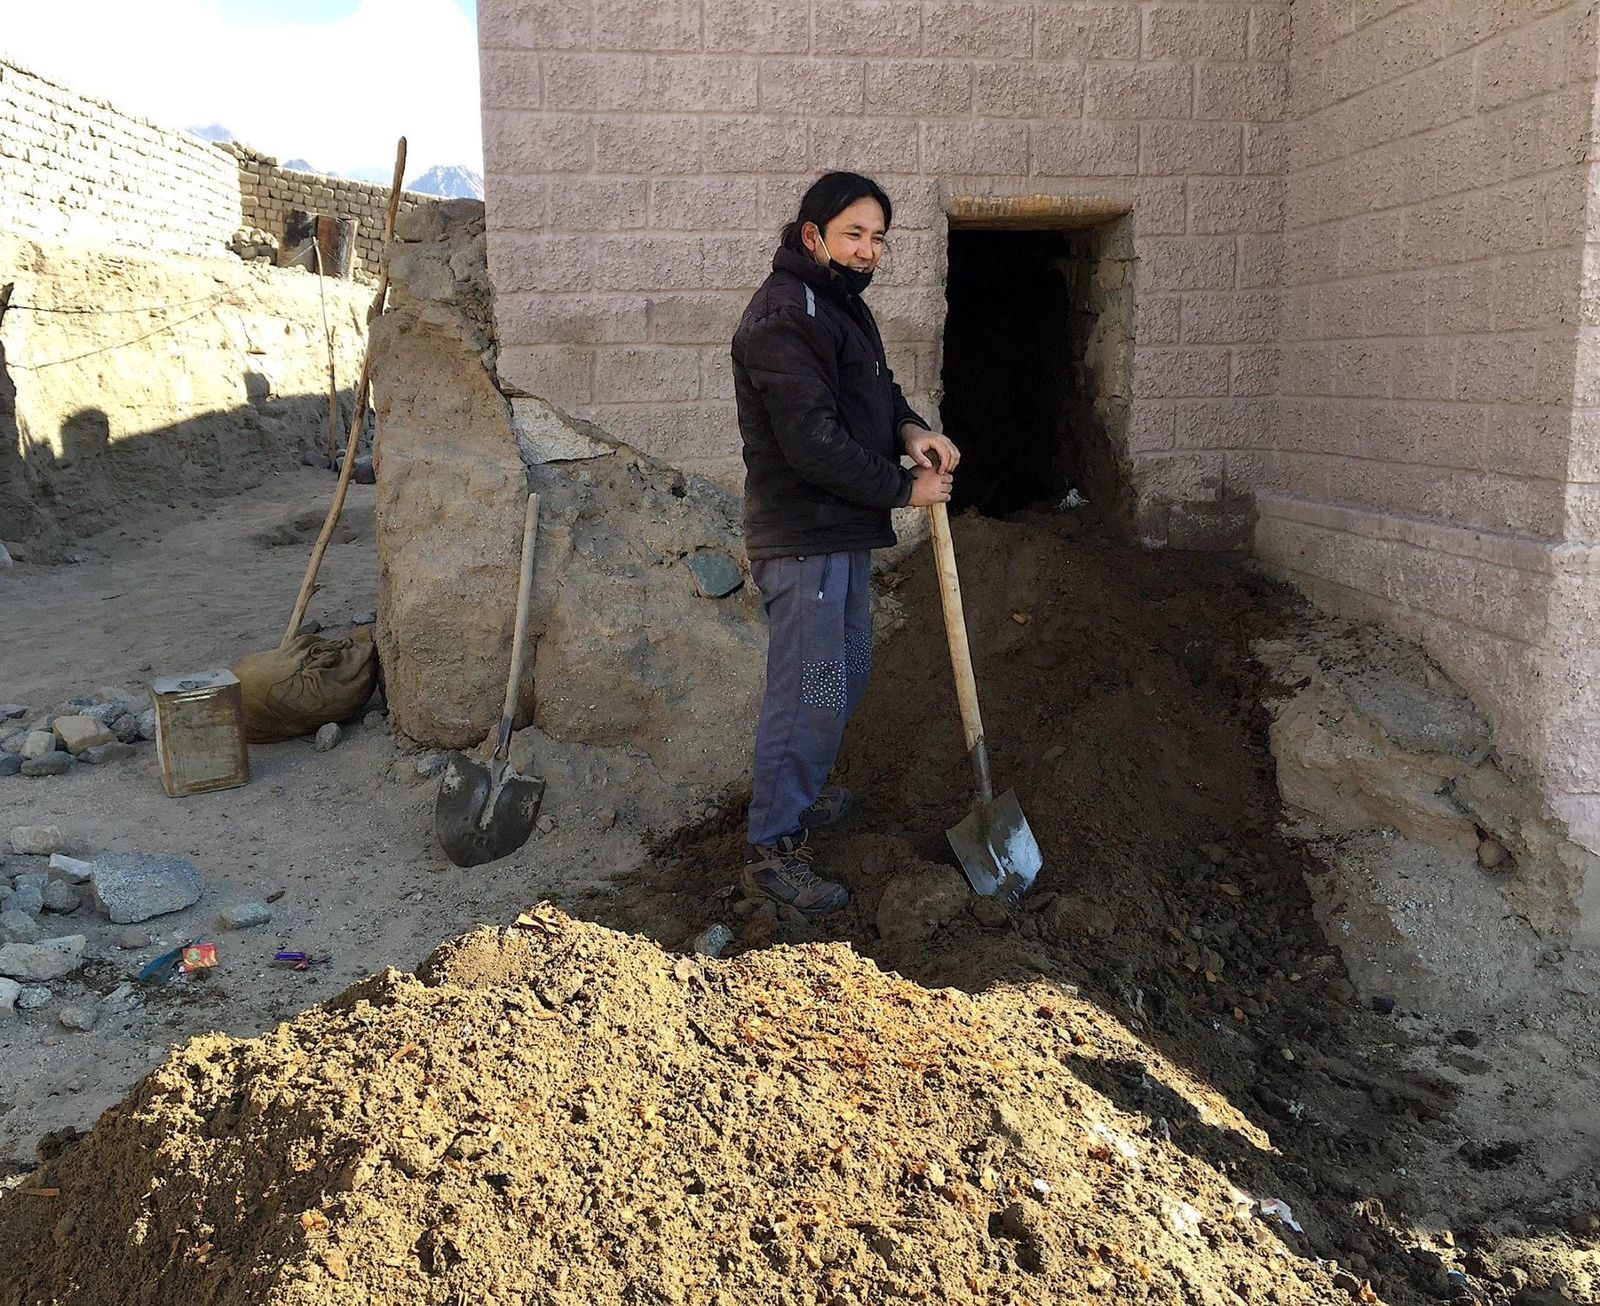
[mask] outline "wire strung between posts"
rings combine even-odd
[[[215,302],[214,298],[209,300],[204,297],[197,298],[172,304],[128,307],[120,308],[41,306],[11,302],[6,305],[7,311],[24,311],[43,314],[83,315],[116,315],[152,312],[165,312],[203,302],[210,303]]]
[[[162,325],[131,339],[110,344],[75,355],[43,363],[30,365],[8,362],[7,366],[17,371],[33,372],[78,361],[144,341],[204,316],[208,311],[228,298],[228,292],[224,292],[208,302],[206,308],[188,316]]]

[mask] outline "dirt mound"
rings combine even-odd
[[[509,931],[479,931],[439,950],[416,979],[391,972],[257,1040],[199,1039],[176,1054],[83,1142],[34,1174],[0,1209],[7,1302],[453,1303],[462,1300],[568,1302],[1078,1301],[1329,1300],[1330,1274],[1291,1256],[1219,1172],[1164,1139],[1172,1129],[1213,1133],[1244,1149],[1265,1146],[1259,1131],[1088,1003],[1045,981],[971,997],[889,977],[842,945],[775,949],[727,963],[699,963],[543,908]],[[1166,1123],[1128,1115],[1092,1084],[1106,1066],[1163,1084],[1173,1105]]]

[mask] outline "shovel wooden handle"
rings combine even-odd
[[[992,802],[993,795],[976,684],[968,640],[953,542],[946,504],[934,503],[928,510],[947,637],[966,744],[979,797],[983,803]]]
[[[521,562],[509,675],[494,756],[503,763],[508,757],[526,651],[526,629],[531,597],[539,502],[539,496],[534,493],[529,495],[526,508],[521,550]]]

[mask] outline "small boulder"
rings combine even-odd
[[[115,737],[104,722],[86,714],[61,716],[55,720],[52,728],[63,749],[76,757],[90,748],[115,742]]]
[[[314,742],[314,750],[320,752],[330,751],[337,746],[341,738],[341,729],[337,723],[330,722],[323,725],[317,730]]]
[[[59,825],[19,825],[11,828],[9,839],[11,852],[21,855],[48,855],[59,852],[65,845],[65,838]]]
[[[31,917],[37,917],[43,909],[44,898],[43,889],[36,885],[19,883],[7,904],[7,911],[11,913],[21,913]]]
[[[10,1014],[14,1012],[17,1000],[22,991],[22,986],[14,980],[7,978],[0,978],[0,1013]]]
[[[198,901],[203,886],[199,869],[187,859],[170,854],[114,853],[103,855],[93,863],[91,884],[97,904],[116,924],[132,924],[160,915],[185,909]]]
[[[98,765],[132,758],[136,751],[131,744],[114,740],[110,742],[85,749],[81,755],[81,760],[91,765]]]
[[[22,704],[9,703],[0,705],[0,721],[6,721],[19,719],[25,716],[29,710],[27,706]]]
[[[76,911],[81,904],[81,895],[79,890],[72,885],[60,879],[52,879],[46,884],[43,895],[43,908],[48,911],[64,914]]]
[[[356,460],[351,477],[355,484],[372,485],[376,483],[375,465],[371,455],[359,455]]]
[[[16,775],[21,772],[24,760],[20,754],[9,752],[0,751],[0,777]]]
[[[32,944],[19,943],[0,945],[0,975],[20,980],[51,980],[68,974],[82,966],[87,941],[84,935],[79,934],[48,939]]]
[[[352,624],[357,626],[364,625],[371,625],[376,623],[377,617],[376,612],[368,610],[357,614],[352,619]]]
[[[148,932],[134,928],[130,928],[121,931],[114,936],[112,941],[114,946],[121,950],[134,951],[147,947],[152,943],[152,937]]]
[[[48,864],[50,878],[62,880],[70,884],[84,884],[91,878],[93,863],[59,853],[55,853],[50,856]]]
[[[34,916],[8,906],[4,911],[0,911],[0,944],[13,943],[29,944],[38,942],[43,936],[43,931]]]
[[[132,744],[140,739],[140,721],[138,712],[128,711],[119,716],[110,726],[118,742],[125,744]]]
[[[154,741],[157,735],[157,715],[155,709],[151,708],[140,713],[138,721],[138,736],[141,740]]]
[[[21,756],[26,760],[39,758],[55,751],[56,747],[56,738],[51,730],[34,729],[29,731],[20,749]]]
[[[230,906],[220,915],[220,923],[228,929],[244,929],[266,924],[272,920],[272,911],[267,904],[260,902],[246,902]]]
[[[76,763],[76,759],[70,754],[62,751],[53,751],[40,756],[24,761],[21,768],[21,774],[26,777],[42,777],[63,775],[70,771]]]
[[[62,1027],[76,1031],[85,1032],[92,1030],[98,1023],[100,1011],[97,1006],[85,1004],[64,1007],[59,1014],[58,1019]]]
[[[47,1004],[52,1000],[53,994],[48,988],[41,985],[23,985],[17,1000],[17,1007],[21,1010],[35,1010]]]

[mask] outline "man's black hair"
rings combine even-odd
[[[886,193],[874,180],[854,172],[834,171],[823,175],[810,186],[802,199],[797,218],[785,226],[780,240],[784,246],[797,252],[807,253],[801,234],[806,223],[815,223],[820,231],[844,210],[861,199],[870,198],[876,200],[883,210],[885,229],[892,224],[892,204]]]

